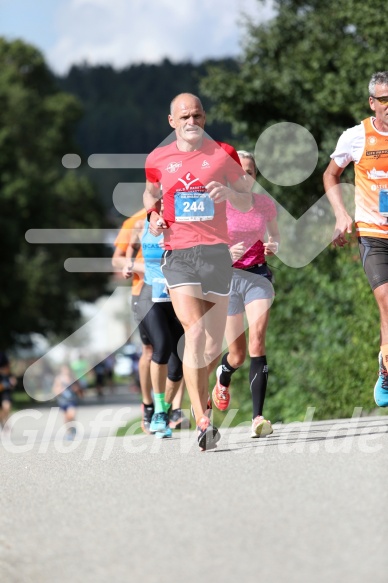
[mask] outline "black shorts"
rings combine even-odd
[[[139,312],[139,295],[133,295],[131,302],[134,319],[138,327],[140,338],[143,344],[143,345],[147,346],[151,345],[151,342],[144,327],[142,323],[142,318]]]
[[[178,381],[183,377],[182,363],[178,353],[178,346],[181,339],[184,335],[183,328],[175,314],[171,301],[163,302],[152,302],[152,286],[144,283],[138,302],[138,316],[142,318],[142,324],[151,343],[152,347],[152,361],[158,364],[168,364],[168,378],[173,381]]]
[[[0,405],[1,407],[2,403],[7,401],[11,403],[12,403],[12,395],[11,390],[6,389],[1,391],[0,392]]]
[[[74,399],[70,399],[62,398],[61,400],[60,395],[57,399],[57,404],[60,409],[65,412],[69,409],[71,409],[76,408],[78,404],[78,400],[74,397]]]
[[[188,249],[166,250],[163,255],[161,267],[169,288],[190,285],[201,285],[203,294],[213,293],[219,295],[225,296],[229,295],[232,275],[232,261],[227,244],[217,244],[215,245],[199,245]]]
[[[374,290],[381,285],[388,282],[388,239],[371,237],[358,237],[360,255],[365,272],[372,290]]]

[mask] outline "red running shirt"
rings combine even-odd
[[[147,180],[154,184],[161,184],[164,206],[163,217],[168,227],[164,232],[165,248],[170,249],[184,249],[199,245],[211,245],[221,243],[229,243],[226,218],[226,202],[214,204],[214,216],[206,220],[191,219],[190,213],[184,217],[183,209],[188,206],[192,209],[193,203],[187,202],[190,198],[206,192],[205,186],[212,181],[216,181],[226,185],[232,184],[245,174],[236,151],[233,147],[227,144],[204,138],[201,149],[190,152],[184,152],[177,149],[176,141],[170,144],[156,148],[147,158],[145,168]],[[186,202],[179,200],[183,197]]]

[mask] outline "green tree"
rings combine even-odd
[[[370,3],[359,0],[346,0],[342,2],[311,0],[275,0],[276,16],[269,22],[259,25],[246,20],[244,34],[244,48],[234,71],[213,64],[201,85],[202,91],[213,98],[212,118],[231,122],[240,147],[253,150],[260,135],[268,127],[279,122],[291,122],[299,124],[310,131],[318,144],[319,156],[316,169],[308,180],[296,186],[276,186],[259,175],[258,182],[297,218],[323,194],[322,175],[339,136],[344,129],[355,125],[370,114],[368,103],[368,82],[373,72],[386,69],[387,41],[382,33],[381,19],[385,9],[382,0]],[[359,261],[357,245],[354,239],[347,248],[338,250],[328,249],[304,269],[291,269],[274,259],[276,297],[271,311],[267,348],[270,371],[270,380],[265,414],[274,420],[290,421],[303,418],[308,406],[316,407],[316,418],[350,416],[357,405],[369,411],[374,409],[373,388],[377,373],[377,355],[379,344],[379,319],[377,307]],[[233,406],[239,408],[242,416],[249,419],[250,405],[246,364],[236,376]],[[354,176],[350,167],[343,175],[344,181],[351,182]]]
[[[78,313],[75,302],[79,300],[93,300],[104,291],[105,278],[98,274],[73,275],[64,270],[63,263],[67,257],[102,256],[103,246],[73,245],[31,245],[26,242],[25,234],[28,229],[97,228],[104,225],[104,217],[101,206],[91,185],[85,178],[79,178],[74,170],[65,170],[61,162],[63,155],[75,151],[73,139],[74,127],[81,114],[80,105],[74,97],[58,91],[55,80],[39,51],[21,41],[8,42],[0,38],[0,245],[1,279],[0,310],[1,316],[0,345],[7,347],[27,341],[32,333],[67,333],[73,330]]]
[[[201,90],[213,99],[212,118],[230,122],[241,144],[252,150],[264,129],[273,124],[284,121],[300,124],[311,132],[318,144],[319,158],[316,170],[304,184],[286,188],[270,184],[262,176],[260,181],[283,206],[296,215],[301,214],[323,193],[321,175],[338,137],[343,130],[357,123],[369,114],[367,85],[373,72],[385,69],[388,42],[382,33],[381,16],[384,12],[384,2],[380,0],[369,4],[360,0],[345,0],[339,3],[332,0],[274,0],[276,15],[270,22],[258,25],[246,20],[244,34],[244,49],[234,72],[224,66],[214,65],[208,68],[208,74],[201,84]]]
[[[56,78],[61,89],[77,97],[82,104],[84,113],[77,125],[76,136],[83,155],[88,156],[95,153],[148,153],[164,140],[173,131],[168,123],[167,116],[172,98],[177,94],[184,91],[198,93],[200,80],[205,74],[209,61],[197,65],[189,62],[172,64],[167,58],[158,65],[144,64],[132,65],[120,70],[116,70],[110,66],[93,66],[87,65],[73,66],[65,76]],[[112,209],[112,193],[118,182],[144,182],[144,169],[120,169],[96,170],[85,167],[86,174],[96,186],[106,207],[115,215],[115,209]],[[230,124],[216,123],[207,126],[207,130],[214,139],[230,139]],[[136,213],[143,203],[140,196],[131,202],[131,210]],[[229,59],[221,61],[226,68],[235,66],[234,61]],[[204,105],[206,109],[212,104],[211,99],[204,97]]]
[[[56,78],[61,89],[76,96],[83,105],[84,114],[77,127],[77,138],[83,153],[87,155],[97,153],[148,153],[164,140],[172,130],[168,123],[167,116],[172,98],[177,94],[184,91],[198,93],[200,80],[206,73],[207,66],[216,61],[209,61],[196,65],[189,62],[173,64],[165,58],[159,65],[143,64],[129,66],[121,70],[116,70],[108,65],[93,66],[87,65],[73,66],[65,76]],[[230,135],[230,126],[222,121],[206,127],[211,134],[219,134],[218,139]],[[227,69],[234,66],[234,61],[227,59],[220,61]],[[204,108],[210,107],[212,99],[204,97]]]
[[[264,415],[272,421],[290,422],[303,420],[308,406],[315,408],[314,419],[351,417],[355,407],[361,407],[364,412],[374,411],[373,386],[377,376],[377,355],[379,343],[379,317],[377,305],[365,278],[359,258],[356,241],[352,239],[351,243],[336,254],[328,248],[321,257],[302,269],[289,268],[274,257],[269,262],[275,276],[274,284],[276,295],[271,310],[266,346],[269,369],[269,380]],[[238,410],[234,423],[250,420],[252,406],[248,379],[249,365],[248,360],[233,376],[231,388],[232,399],[230,408]],[[224,414],[215,410],[215,424],[221,424]],[[330,269],[322,269],[326,261],[330,263]]]

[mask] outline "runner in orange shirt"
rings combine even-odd
[[[139,360],[139,373],[140,385],[142,396],[142,428],[144,432],[149,433],[149,427],[152,416],[154,412],[154,407],[152,397],[152,388],[150,374],[150,365],[152,353],[152,347],[146,333],[136,315],[136,304],[143,285],[143,278],[138,274],[134,274],[132,281],[132,294],[131,305],[135,320],[138,327],[140,336],[142,343],[142,353]],[[129,245],[132,233],[136,223],[138,220],[146,217],[145,209],[142,209],[129,218],[124,221],[117,237],[114,243],[115,249],[112,259],[113,266],[122,270],[126,264],[126,252]],[[141,249],[138,254],[137,259],[141,262]]]
[[[139,296],[143,286],[143,275],[134,272],[132,278],[132,298],[131,303],[135,321],[138,326],[140,336],[142,343],[142,352],[139,362],[139,373],[140,385],[142,396],[142,428],[145,433],[150,433],[150,425],[152,417],[154,413],[154,405],[152,397],[152,387],[150,371],[151,360],[153,352],[153,348],[140,317],[137,312]],[[132,236],[137,224],[146,218],[146,210],[142,209],[129,218],[124,221],[119,233],[114,243],[115,249],[112,260],[113,267],[124,269],[127,263],[126,253],[131,241]],[[190,424],[188,419],[184,415],[181,408],[184,390],[184,384],[183,381],[173,401],[170,416],[170,427],[173,429],[179,429],[188,428]],[[140,262],[143,260],[141,248],[137,251],[136,260]]]
[[[355,177],[355,199],[356,205],[355,224],[361,258],[365,272],[377,302],[380,313],[380,332],[379,375],[374,390],[375,403],[381,407],[388,407],[388,226],[388,70],[372,75],[369,85],[369,105],[375,115],[363,120],[360,124],[345,131],[339,139],[331,161],[324,174],[324,182],[325,190],[336,216],[336,224],[333,242],[340,247],[346,244],[346,233],[352,232],[352,219],[346,211],[339,186],[342,172],[348,164],[354,163]]]

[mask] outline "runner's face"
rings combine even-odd
[[[202,137],[206,118],[205,113],[197,99],[190,97],[183,97],[176,100],[173,107],[172,115],[169,115],[169,122],[176,132],[177,138],[182,140],[190,144],[194,144],[200,141]]]
[[[376,116],[376,120],[385,127],[384,130],[387,131],[388,125],[388,104],[386,105],[381,104],[377,99],[370,97],[369,101],[371,109],[375,112]],[[374,96],[377,97],[388,96],[388,85],[376,85],[375,87]]]
[[[255,166],[253,162],[250,158],[244,158],[240,157],[240,161],[244,171],[255,179],[256,177],[256,171]]]

